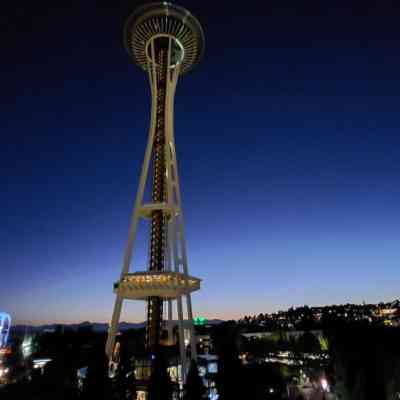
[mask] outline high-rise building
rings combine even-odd
[[[114,286],[116,299],[106,347],[107,356],[112,359],[123,301],[127,299],[145,301],[147,305],[146,347],[148,360],[155,359],[159,353],[161,336],[165,334],[172,340],[172,326],[175,318],[178,322],[179,353],[182,367],[181,382],[184,378],[189,359],[196,357],[196,340],[194,335],[191,293],[200,288],[200,279],[189,275],[185,236],[173,126],[174,110],[174,98],[178,78],[193,68],[200,60],[204,47],[204,38],[201,26],[197,19],[183,8],[166,2],[147,4],[137,9],[127,20],[124,31],[125,47],[135,63],[148,73],[152,99],[150,131],[138,188],[120,279]],[[139,223],[141,219],[149,221],[148,261],[147,270],[130,272],[134,244]],[[146,202],[146,191],[150,191],[150,200]]]

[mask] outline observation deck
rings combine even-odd
[[[161,37],[172,38],[174,42],[173,52],[175,60],[169,67],[172,68],[180,64],[180,74],[183,74],[191,70],[200,60],[204,51],[204,34],[201,26],[198,20],[188,11],[182,7],[166,2],[159,2],[147,4],[138,8],[128,19],[125,25],[124,34],[124,41],[125,47],[131,57],[136,64],[145,70],[149,69],[149,62],[153,61],[149,44],[152,39]]]
[[[175,299],[180,296],[199,290],[201,280],[197,278],[178,272],[166,271],[147,271],[143,272],[138,272],[125,274],[122,279],[114,284],[114,291],[115,293],[119,292],[124,298],[135,300],[147,300],[148,297],[156,296],[166,299]]]

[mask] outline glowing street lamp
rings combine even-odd
[[[323,400],[327,399],[326,398],[326,393],[329,392],[329,386],[328,382],[326,378],[321,378],[320,382],[323,392]]]

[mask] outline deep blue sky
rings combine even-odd
[[[296,305],[389,300],[399,296],[400,170],[399,106],[400,102],[400,38],[399,11],[381,1],[379,9],[337,1],[334,6],[308,3],[307,9],[280,1],[245,1],[182,1],[202,22],[206,36],[206,54],[199,67],[179,82],[176,100],[176,139],[187,228],[187,237],[191,273],[204,278],[202,291],[193,296],[196,314],[222,318],[238,317],[250,313],[268,312]],[[109,321],[114,299],[112,284],[118,277],[147,137],[149,121],[149,93],[146,75],[130,62],[121,44],[122,23],[136,2],[87,1],[29,2],[25,0],[2,13],[1,110],[0,126],[1,144],[0,171],[3,188],[0,203],[0,270],[1,274],[0,309],[10,312],[18,322],[68,322],[86,320]],[[144,320],[144,305],[128,305],[124,320]]]

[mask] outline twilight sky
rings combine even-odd
[[[334,9],[316,2],[304,8],[289,0],[282,9],[282,1],[222,1],[181,1],[200,19],[206,34],[205,58],[194,71],[181,79],[177,90],[175,131],[183,197],[191,274],[204,278],[202,290],[193,296],[195,314],[221,318],[236,318],[250,313],[269,312],[291,306],[389,300],[399,297],[400,179],[400,37],[399,12],[384,1],[374,8],[338,1]],[[80,1],[34,2],[23,0],[3,11],[0,20],[2,27],[0,149],[0,174],[3,188],[0,200],[0,309],[11,313],[17,322],[43,322],[109,321],[113,305],[112,283],[118,278],[148,132],[150,104],[147,76],[131,63],[120,42],[123,22],[138,1]],[[122,319],[136,321],[145,320],[144,304],[129,304]],[[143,269],[144,249],[138,244],[139,259],[132,269]]]

